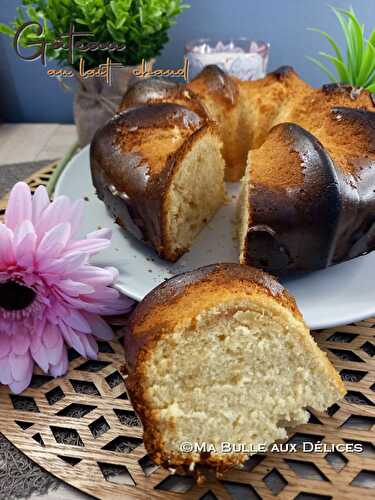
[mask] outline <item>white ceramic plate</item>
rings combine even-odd
[[[137,300],[141,300],[148,292],[167,278],[179,273],[216,262],[237,262],[238,254],[231,223],[235,214],[235,200],[239,186],[235,184],[228,185],[231,202],[224,206],[196,240],[191,251],[174,264],[159,259],[153,251],[120,228],[113,220],[103,204],[96,196],[92,185],[89,164],[89,149],[88,146],[71,160],[60,177],[56,186],[55,195],[68,195],[71,199],[86,198],[87,202],[81,232],[81,236],[100,227],[111,227],[113,232],[112,246],[93,260],[96,265],[107,266],[114,266],[120,271],[120,279],[117,285],[120,291]],[[295,297],[299,307],[311,329],[319,329],[358,321],[375,315],[375,251],[371,254],[321,271],[303,275],[285,280],[284,284]]]

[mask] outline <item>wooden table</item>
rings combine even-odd
[[[63,157],[72,144],[76,143],[77,137],[76,130],[74,125],[51,124],[0,124],[0,173],[2,165],[43,160],[55,159],[59,159]],[[82,500],[90,498],[70,487],[63,485],[55,491],[52,491],[46,495],[33,495],[32,498],[39,500]]]
[[[49,124],[0,124],[0,165],[51,159],[58,159],[62,158],[69,148],[77,139],[76,129],[74,125]]]

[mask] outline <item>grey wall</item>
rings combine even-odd
[[[342,40],[341,32],[336,19],[327,4],[332,3],[338,6],[347,7],[352,3],[355,7],[357,14],[370,31],[375,25],[375,0],[334,0],[330,2],[326,0],[190,0],[191,8],[181,15],[176,26],[171,30],[169,43],[158,60],[158,67],[179,67],[183,57],[184,42],[189,39],[200,37],[231,37],[246,36],[271,42],[270,70],[284,64],[293,65],[303,78],[316,86],[326,81],[321,71],[306,59],[306,55],[316,55],[319,50],[328,50],[327,43],[314,33],[307,31],[307,27],[319,27]],[[38,61],[31,63],[19,60],[15,54],[10,40],[0,34],[0,116],[3,120],[13,122],[72,122],[72,96],[61,88],[57,81],[48,77]],[[14,15],[16,7],[21,4],[21,0],[0,0],[0,21],[9,21]]]

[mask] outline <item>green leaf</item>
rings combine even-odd
[[[319,52],[320,55],[325,58],[329,60],[335,67],[340,77],[340,81],[345,84],[350,83],[350,76],[347,68],[343,61],[331,55],[327,54],[323,52]]]
[[[366,90],[370,92],[371,93],[375,93],[375,83],[373,83],[373,84],[366,87]]]
[[[127,45],[127,51],[110,53],[112,59],[125,64],[138,64],[142,58],[149,59],[159,54],[161,49],[168,39],[168,29],[173,24],[175,17],[190,6],[179,0],[22,0],[22,6],[17,9],[14,21],[9,26],[1,25],[0,32],[13,36],[15,30],[28,20],[36,20],[43,24],[44,35],[48,41],[52,41],[68,31],[72,19],[74,19],[78,30],[91,32],[93,37],[80,37],[80,41],[117,42]],[[106,61],[108,53],[104,51],[80,53],[86,62],[86,67],[94,67]],[[48,56],[56,59],[62,64],[66,63],[67,57],[67,52],[63,50],[51,50],[47,52]]]
[[[335,83],[337,82],[337,78],[335,78],[334,74],[322,63],[318,60],[314,58],[308,56],[307,58],[311,61],[317,65],[326,73],[329,78],[331,82]]]
[[[366,82],[373,71],[375,67],[375,50],[372,44],[368,42],[363,59],[362,60],[361,66],[357,80],[357,85],[362,86]]]
[[[15,32],[13,29],[6,25],[2,23],[0,23],[0,33],[1,33],[5,34],[9,36],[14,36]]]
[[[346,40],[347,52],[347,57],[348,61],[347,65],[350,78],[350,82],[348,83],[354,84],[355,72],[356,63],[355,56],[356,52],[351,33],[348,25],[346,22],[344,17],[338,9],[331,7],[336,16],[342,28]]]
[[[371,84],[374,77],[375,69],[375,30],[372,31],[368,41],[365,42],[364,27],[358,20],[353,8],[347,10],[339,8],[331,7],[341,27],[344,34],[346,47],[346,58],[344,58],[341,50],[333,38],[326,32],[316,29],[312,30],[319,33],[327,39],[336,54],[334,55],[327,54],[322,52],[319,54],[329,61],[335,68],[342,83],[348,83],[357,87],[362,87],[367,84]],[[327,67],[321,65],[320,67],[327,73]],[[329,72],[330,77],[333,75]]]
[[[337,58],[343,61],[343,58],[342,53],[340,49],[337,45],[332,37],[327,33],[319,29],[313,28],[309,28],[309,30],[315,32],[319,33],[325,37],[331,45],[334,50],[336,54]]]
[[[375,46],[375,28],[371,33],[369,39],[368,37],[368,42],[372,44],[371,45]]]
[[[356,17],[353,9],[351,8],[350,10],[336,9],[341,12],[349,18],[348,27],[349,32],[352,39],[352,44],[354,52],[354,63],[356,71],[356,74],[358,74],[360,69],[363,52],[363,30]]]

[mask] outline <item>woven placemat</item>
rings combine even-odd
[[[57,161],[52,159],[50,160],[37,161],[29,162],[25,162],[14,164],[0,165],[0,200],[3,200],[7,194],[16,182],[26,180],[32,181],[38,175],[34,175],[42,169],[44,174],[44,167],[50,166],[54,170]],[[47,175],[50,172],[46,172]]]
[[[293,430],[288,442],[297,446],[297,453],[269,453],[251,457],[242,469],[234,468],[219,479],[209,473],[205,485],[197,485],[192,477],[180,477],[152,464],[148,457],[142,442],[142,428],[128,398],[122,374],[123,352],[121,335],[114,342],[101,342],[98,361],[86,361],[70,350],[70,370],[65,377],[54,379],[37,372],[29,389],[19,396],[11,395],[5,387],[0,388],[0,427],[8,439],[29,457],[51,473],[84,492],[101,499],[174,499],[268,499],[272,498],[310,500],[375,499],[375,318],[359,323],[313,333],[316,340],[340,373],[349,391],[343,402],[334,405],[325,413],[311,412],[310,423]],[[319,443],[325,444],[327,448],[321,452],[304,453],[301,448],[302,443]],[[362,453],[350,453],[329,448],[339,444],[361,445]],[[39,181],[49,175],[37,173]]]
[[[27,182],[33,191],[39,184],[47,185],[49,180],[56,169],[58,165],[58,161],[48,160],[15,164],[1,165],[0,168],[0,217],[3,216],[7,202],[7,198],[10,190],[16,182],[23,181]]]

